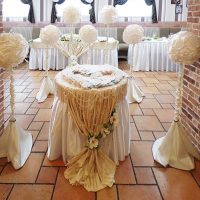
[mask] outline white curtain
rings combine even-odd
[[[95,13],[96,23],[99,22],[100,15],[100,11],[104,8],[103,7],[108,5],[108,0],[95,0]]]

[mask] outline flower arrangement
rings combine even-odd
[[[97,31],[95,27],[91,25],[84,25],[84,26],[80,28],[79,33],[81,40],[85,42],[90,44],[96,41],[97,37]]]
[[[181,31],[179,32],[173,36],[169,43],[169,56],[172,61],[176,63],[185,64],[191,64],[197,60],[200,56],[200,40],[197,36],[190,32],[186,31]]]
[[[114,129],[114,127],[118,125],[119,121],[119,119],[115,109],[112,112],[111,116],[108,122],[105,124],[103,126],[99,133],[97,135],[91,134],[89,134],[87,144],[86,146],[90,149],[97,148],[99,147],[99,141],[101,138],[105,138],[112,133],[113,133]]]
[[[42,42],[47,45],[52,45],[56,43],[59,39],[60,35],[60,31],[59,31],[58,27],[57,27],[53,25],[48,25],[41,29],[40,34],[40,36],[39,36]]]
[[[23,62],[28,53],[29,46],[28,43],[21,34],[13,33],[3,33],[1,34],[0,35],[0,66],[6,68],[19,66],[18,65]]]
[[[79,9],[75,6],[71,4],[69,5],[64,9],[63,14],[63,18],[65,23],[75,24],[76,23],[80,22],[81,17],[81,13]]]
[[[128,25],[125,29],[123,33],[123,41],[128,44],[135,44],[141,42],[144,35],[144,30],[141,26],[136,24],[131,24],[133,25]]]
[[[113,6],[104,6],[104,7],[101,12],[100,15],[100,22],[104,24],[111,24],[117,21],[118,17],[118,13],[116,8]]]

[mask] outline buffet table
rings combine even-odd
[[[134,71],[178,71],[178,69],[179,65],[174,63],[169,59],[168,54],[168,39],[164,38],[159,38],[161,39],[154,39],[146,40],[142,42],[135,45],[134,48],[134,52],[132,53],[133,44],[129,46],[128,59],[129,64],[131,64],[133,72]]]
[[[106,64],[106,61],[108,61],[107,65],[108,64],[110,64],[114,66],[118,66],[118,41],[113,38],[109,38],[108,43],[106,42],[106,38],[101,37],[90,47],[89,51],[88,51],[80,57],[79,62],[81,64],[92,64],[99,65]],[[43,44],[39,38],[33,40],[30,44],[31,49],[30,50],[29,69],[33,70],[40,69],[38,70],[42,70],[44,69],[45,61],[45,50],[46,46]],[[49,65],[49,69],[56,70],[65,69],[65,68],[68,64],[68,58],[63,55],[57,48],[49,47],[48,46],[49,59],[48,61]]]
[[[122,71],[109,65],[83,67],[83,65],[72,67],[59,72],[55,79],[55,83],[57,90],[57,94],[54,100],[50,124],[49,143],[47,156],[51,160],[55,160],[61,156],[68,167],[65,173],[65,177],[69,180],[71,184],[81,184],[89,191],[96,191],[107,186],[111,187],[114,182],[114,178],[115,166],[119,164],[119,161],[123,161],[130,151],[129,116],[129,110],[126,95],[127,79],[125,76],[121,78]],[[79,182],[82,171],[85,174],[88,169],[88,164],[89,166],[91,175],[88,175]],[[78,80],[72,77],[84,77],[84,80],[76,81]],[[112,76],[110,72],[119,72],[119,74]],[[107,78],[110,75],[113,80],[109,82]],[[114,116],[119,116],[111,122]],[[111,124],[117,122],[112,128]],[[101,127],[104,120],[103,130]],[[104,131],[109,128],[110,132]],[[81,168],[75,170],[74,167]],[[95,140],[91,143],[91,139]],[[70,174],[74,172],[73,176]],[[114,107],[114,112],[112,111]],[[77,167],[77,162],[79,163]]]

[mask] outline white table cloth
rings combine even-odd
[[[49,135],[48,150],[48,155],[47,155],[50,160],[54,160],[62,156],[65,163],[67,162],[67,160],[76,155],[82,150],[86,143],[87,139],[85,135],[79,133],[77,126],[74,122],[69,109],[66,102],[61,100],[59,95],[61,95],[59,91],[57,91],[54,101],[52,111],[50,123]],[[121,161],[125,159],[125,156],[129,155],[130,149],[130,143],[129,120],[129,104],[125,96],[116,106],[115,108],[119,118],[119,122],[115,128],[114,126],[114,132],[106,137],[100,140],[100,149],[108,155],[110,159],[114,161],[117,165]],[[58,73],[55,79],[56,86],[57,90],[60,90],[60,85],[65,88],[68,83],[64,81],[63,76],[64,71]]]
[[[87,138],[79,133],[77,128],[73,121],[66,103],[61,102],[58,97],[55,97],[53,105],[51,119],[50,123],[48,149],[48,155],[47,155],[50,160],[54,160],[62,156],[64,162],[76,155],[82,150],[85,145]],[[129,117],[128,113],[129,113],[128,103],[126,97],[122,102],[118,104],[116,109],[119,117],[120,117],[118,126],[115,128],[114,132],[105,138],[101,140],[100,147],[102,151],[108,155],[111,160],[113,160],[118,166],[119,161],[123,161],[130,151],[130,145],[129,122]]]
[[[108,44],[105,42],[101,42],[97,40],[92,47],[90,47],[89,51],[82,55],[79,60],[79,64],[92,64],[99,65],[106,64],[107,59],[108,61],[107,65],[108,64],[110,64],[114,66],[118,66],[118,41],[113,38],[109,38]],[[44,67],[45,57],[45,46],[42,44],[40,39],[39,38],[32,41],[34,42],[29,45],[31,46],[29,64],[29,69],[33,70],[40,69],[38,70],[42,70],[46,67]],[[50,47],[49,50],[49,62],[48,60],[49,65],[49,69],[56,70],[64,69],[68,64],[68,58],[65,57],[58,49]],[[108,58],[106,57],[108,54]]]
[[[161,39],[157,40],[147,40],[137,44],[134,47],[134,53],[132,57],[132,51],[133,45],[129,45],[128,61],[131,66],[133,71],[178,71],[178,69],[179,65],[174,63],[169,59],[168,54],[168,39]]]

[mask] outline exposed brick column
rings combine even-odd
[[[192,140],[194,144],[197,148],[200,153],[200,58],[199,61],[195,62],[193,65],[189,65],[185,66],[184,73],[183,88],[182,109],[182,114],[181,118],[183,126],[185,127],[187,131],[191,136]],[[200,37],[200,1],[198,0],[188,0],[188,8],[187,29]]]
[[[3,116],[3,112],[4,108],[3,107],[4,91],[3,78],[2,76],[3,72],[2,68],[0,68],[0,135],[2,134],[3,128],[3,123],[4,121]],[[2,17],[2,0],[0,0],[0,34],[3,30]]]

